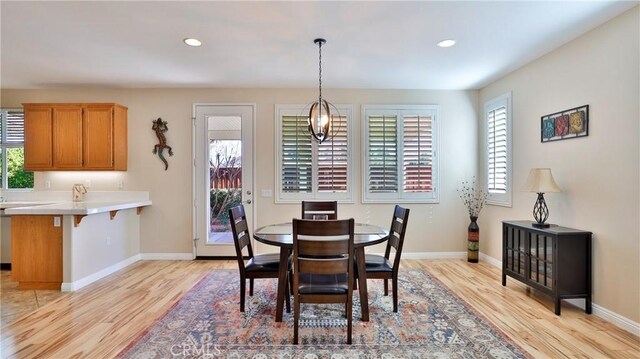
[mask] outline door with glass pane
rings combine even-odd
[[[199,257],[235,256],[232,233],[230,227],[228,211],[231,207],[243,204],[249,225],[253,230],[253,205],[252,201],[253,185],[253,126],[255,109],[255,105],[195,104],[194,109],[194,214],[195,254]]]

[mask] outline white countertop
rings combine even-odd
[[[8,206],[4,211],[5,215],[87,215],[119,210],[148,206],[153,203],[149,200],[133,200],[129,201],[92,201],[78,202],[66,201],[46,204],[20,203],[20,206],[11,206],[12,202],[7,202]]]

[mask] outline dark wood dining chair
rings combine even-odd
[[[316,219],[320,216],[324,217],[325,214],[327,218],[319,218],[325,220],[337,220],[337,201],[316,201],[312,202],[306,201],[302,201],[302,211],[301,218],[304,219],[310,219],[308,220]]]
[[[279,253],[254,255],[251,243],[251,238],[243,205],[240,205],[229,209],[229,216],[240,274],[240,311],[244,313],[246,288],[246,279],[249,279],[249,295],[253,297],[254,279],[258,278],[278,278],[279,274],[280,258]],[[287,290],[285,295],[287,312],[290,312],[289,286],[287,286]],[[245,247],[247,250],[247,255],[248,261],[245,265],[243,254]]]
[[[401,256],[410,210],[396,205],[394,210],[386,248],[384,256],[369,254],[365,254],[366,279],[384,279],[384,296],[388,295],[388,281],[392,279],[393,301],[393,311],[397,313],[398,307],[398,274]],[[396,253],[392,264],[389,258],[392,247]]]
[[[347,325],[347,345],[352,343],[352,285],[354,274],[354,219],[321,221],[293,219],[294,309],[294,334],[293,343],[298,345],[298,333],[301,303],[344,303],[346,309]]]

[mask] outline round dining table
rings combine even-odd
[[[260,228],[255,231],[253,236],[255,240],[262,243],[279,247],[280,249],[280,259],[276,309],[276,322],[281,322],[282,320],[287,281],[287,263],[293,248],[292,223],[283,223],[279,224],[268,225]],[[366,278],[365,255],[364,247],[382,243],[388,239],[388,230],[375,225],[356,223],[354,227],[354,243],[355,259],[358,272],[358,283],[361,306],[362,317],[362,321],[369,321],[369,313]]]

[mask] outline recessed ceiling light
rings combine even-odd
[[[202,45],[202,42],[197,39],[193,38],[186,38],[183,40],[185,44],[190,45],[188,46],[198,47]]]
[[[451,39],[447,39],[445,40],[439,41],[437,45],[440,47],[445,48],[450,47],[454,45],[455,45],[456,41]]]

